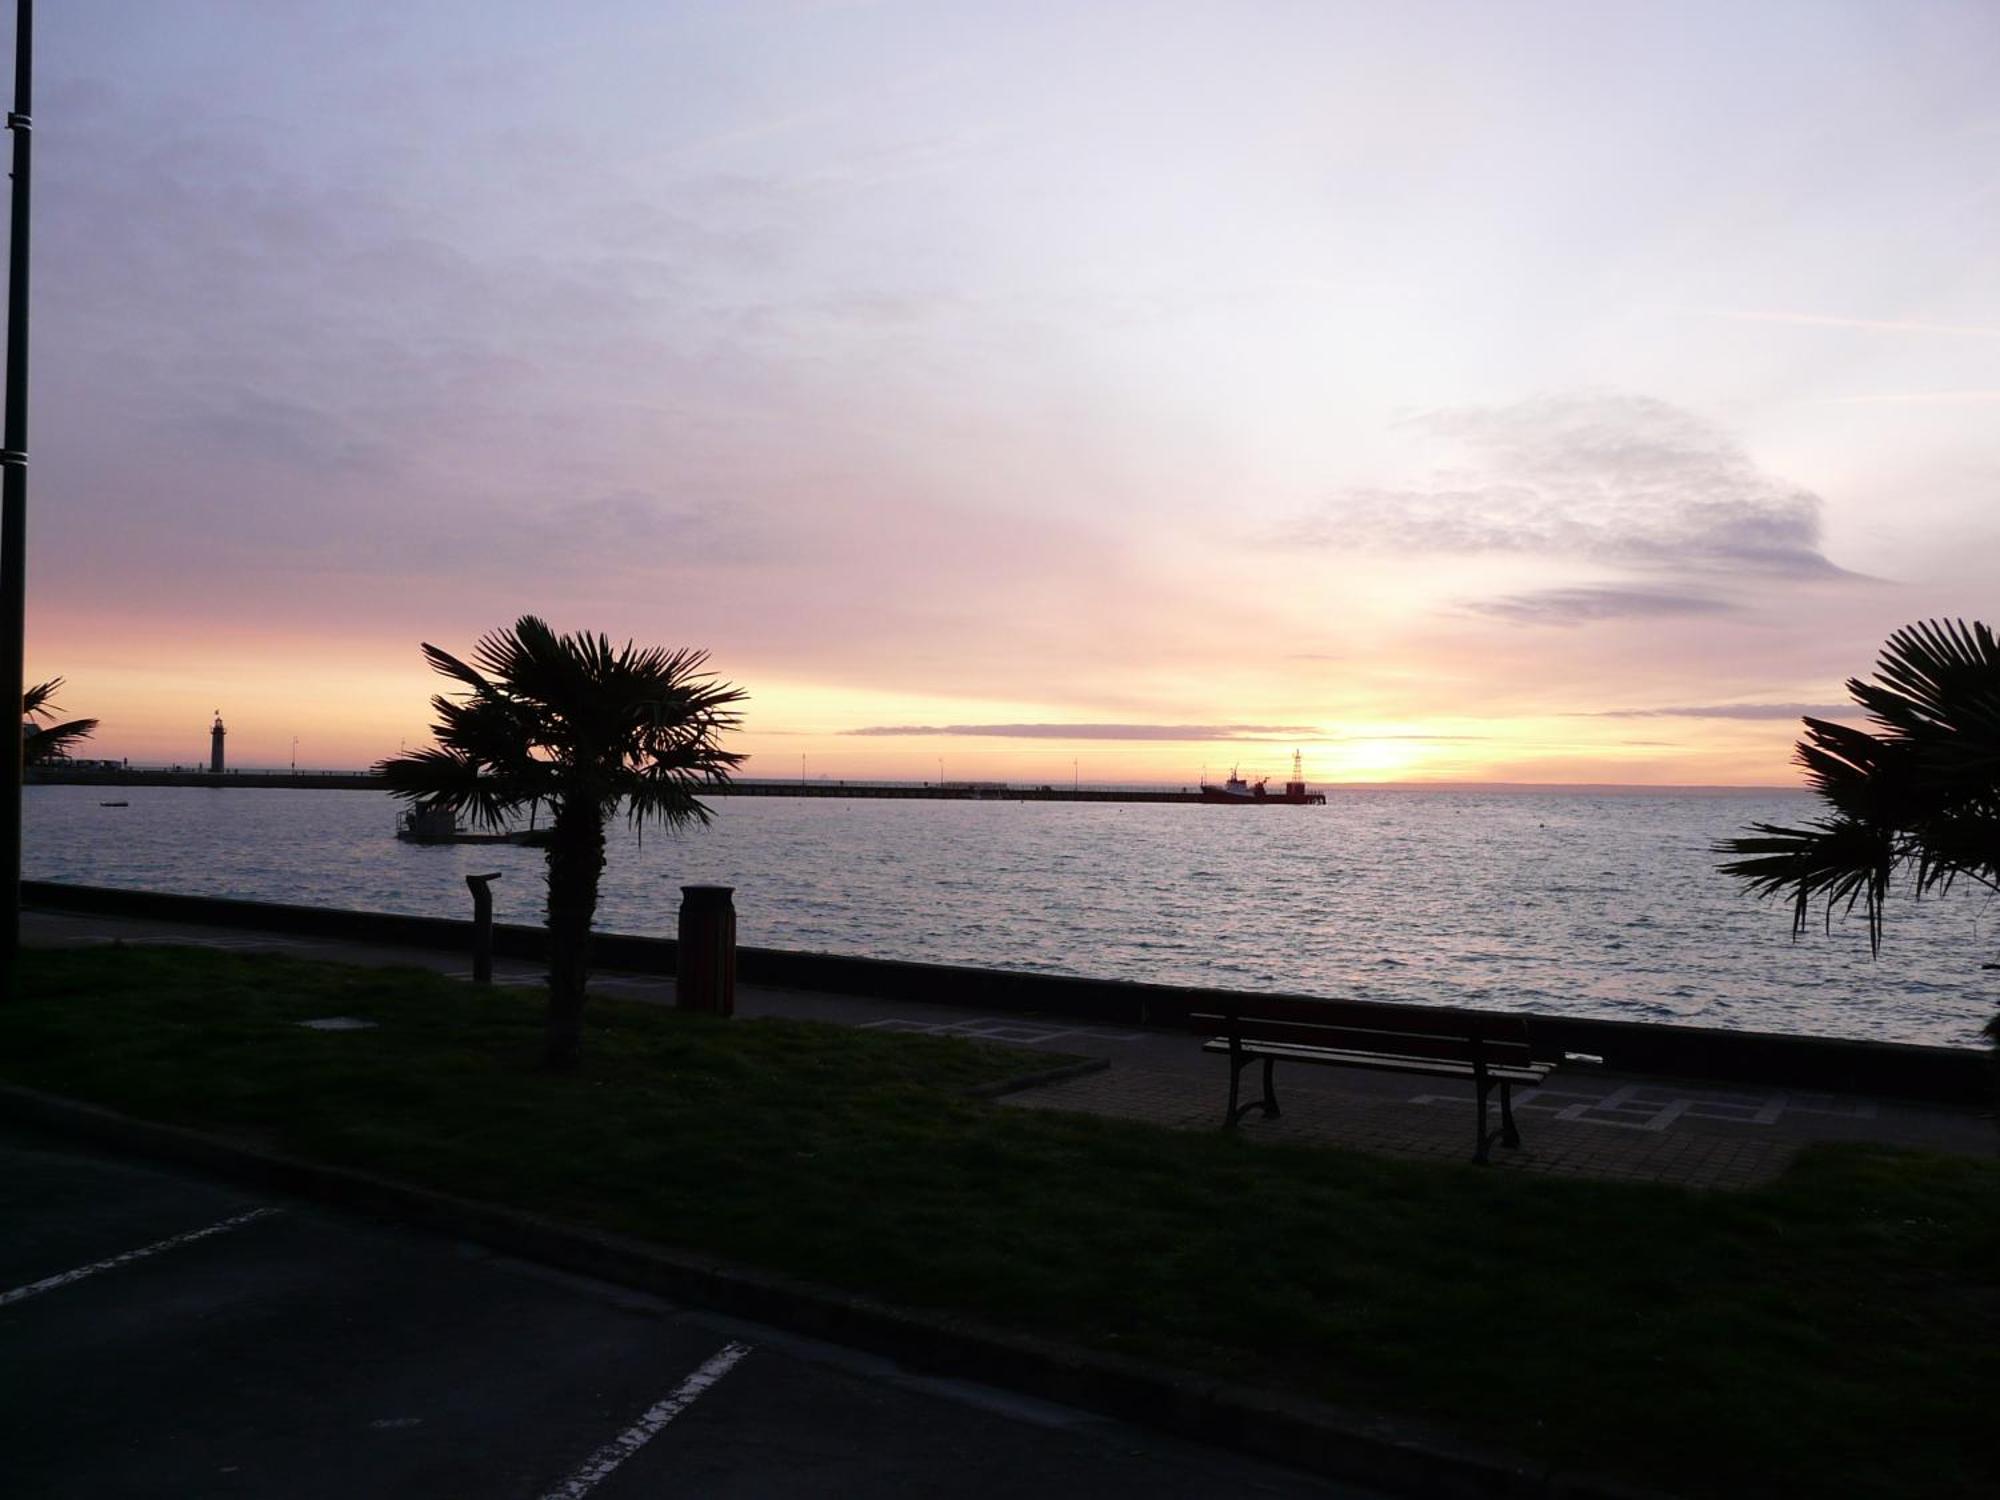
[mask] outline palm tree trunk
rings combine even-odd
[[[605,858],[605,839],[602,814],[594,803],[577,798],[556,805],[547,857],[547,923],[549,938],[549,1007],[544,1066],[554,1071],[574,1068],[579,1054],[591,930]]]

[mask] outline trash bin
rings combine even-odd
[[[683,900],[679,915],[676,961],[676,1007],[728,1016],[733,1014],[736,959],[736,924],[732,887],[708,885],[683,885]]]

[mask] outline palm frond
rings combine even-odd
[[[478,761],[460,751],[438,747],[427,747],[378,762],[374,768],[383,778],[390,792],[422,809],[449,811],[487,827],[500,827],[514,809],[528,800],[503,777],[490,774]]]
[[[1889,742],[1867,731],[1831,721],[1808,717],[1803,720],[1806,732],[1795,748],[1793,760],[1805,773],[1808,786],[1843,813],[1855,817],[1869,817],[1884,793],[1882,773],[1896,752]]]
[[[2000,807],[1988,806],[1955,808],[1925,823],[1914,842],[1913,888],[1920,895],[1932,889],[1948,891],[1958,878],[1966,878],[1992,889],[2000,890]]]
[[[24,725],[24,766],[40,766],[68,758],[76,745],[94,733],[100,721],[91,717],[45,727],[37,725]]]
[[[476,693],[486,694],[492,691],[492,684],[472,667],[451,654],[429,643],[423,643],[420,650],[434,671],[459,681]]]
[[[1796,827],[1760,823],[1751,825],[1755,836],[1731,838],[1715,846],[1715,852],[1739,856],[1721,867],[1722,872],[1744,881],[1755,895],[1790,895],[1795,936],[1804,932],[1812,903],[1823,896],[1828,925],[1836,905],[1850,913],[1858,902],[1864,905],[1872,951],[1879,951],[1883,907],[1898,859],[1898,845],[1890,830],[1839,816]]]
[[[64,686],[65,678],[59,677],[28,687],[23,692],[22,718],[42,718],[51,717],[57,706],[53,703],[53,694]]]
[[[1891,635],[1877,664],[1877,687],[1850,683],[1850,690],[1886,724],[1908,733],[1961,733],[1960,712],[1965,703],[1983,698],[1992,706],[2000,664],[2000,644],[1987,626],[1980,622],[1926,621],[1900,629]]]
[[[1879,657],[1873,681],[1849,680],[1849,695],[1870,715],[1872,730],[1808,718],[1794,756],[1810,788],[1830,806],[1833,816],[1800,828],[1753,824],[1753,835],[1716,844],[1714,851],[1738,856],[1720,868],[1760,895],[1788,895],[1793,903],[1794,933],[1802,931],[1811,902],[1824,898],[1828,923],[1835,907],[1865,907],[1872,951],[1881,948],[1883,906],[1897,872],[1909,872],[1913,894],[1947,890],[1962,877],[2000,889],[2000,642],[1984,622],[1925,621],[1894,631]]]
[[[512,627],[480,637],[468,661],[426,643],[423,653],[433,669],[460,686],[458,695],[433,697],[435,749],[381,764],[395,794],[483,817],[529,805],[588,805],[604,816],[623,803],[635,824],[655,819],[670,827],[707,819],[695,793],[725,782],[744,757],[721,748],[720,738],[738,727],[742,690],[706,674],[706,651],[617,645],[605,634],[559,634],[537,615],[522,615]],[[390,766],[414,766],[390,775]]]
[[[2000,762],[2000,642],[1984,623],[1932,621],[1903,628],[1892,635],[1878,663],[1875,682],[1849,681],[1849,694],[1869,712],[1888,738],[1908,744],[1942,774],[1958,771],[1989,775]]]

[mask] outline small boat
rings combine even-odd
[[[532,828],[489,832],[470,832],[460,830],[454,813],[448,809],[411,809],[402,813],[395,836],[402,841],[420,844],[507,844],[542,847],[550,842],[551,830]]]
[[[99,806],[106,808],[121,808],[129,806],[129,801],[106,801],[100,802]]]
[[[1267,788],[1268,776],[1248,783],[1233,766],[1227,780],[1220,787],[1203,781],[1199,784],[1201,802],[1231,805],[1324,805],[1325,793],[1308,791],[1303,778],[1301,752],[1294,750],[1292,778],[1281,793],[1271,793]]]

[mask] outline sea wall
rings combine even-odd
[[[1198,804],[1205,801],[1198,791],[1151,788],[1090,788],[974,782],[908,783],[737,780],[701,789],[703,798],[772,798],[1045,802]],[[205,787],[221,789],[387,790],[385,779],[373,771],[337,771],[209,770],[201,767],[154,769],[56,765],[35,768],[27,773],[27,784],[106,787]],[[1278,795],[1245,802],[1244,807],[1290,806]]]
[[[1987,1051],[1536,1014],[1530,1024],[1539,1050],[1595,1055],[1616,1072],[1971,1104],[1991,1101],[1995,1089],[1993,1059]],[[1191,1011],[1213,1009],[1220,990],[749,947],[738,952],[738,977],[745,984],[877,997],[916,1004],[933,1003],[1004,1013],[1032,1013],[1114,1024],[1183,1028]],[[35,908],[236,927],[378,944],[470,952],[471,922],[210,897],[24,881],[22,903]],[[674,939],[599,932],[594,939],[594,963],[606,968],[665,975],[676,971]],[[545,953],[541,927],[497,924],[494,949],[498,955],[536,961]],[[1376,1004],[1386,1022],[1410,1006]]]

